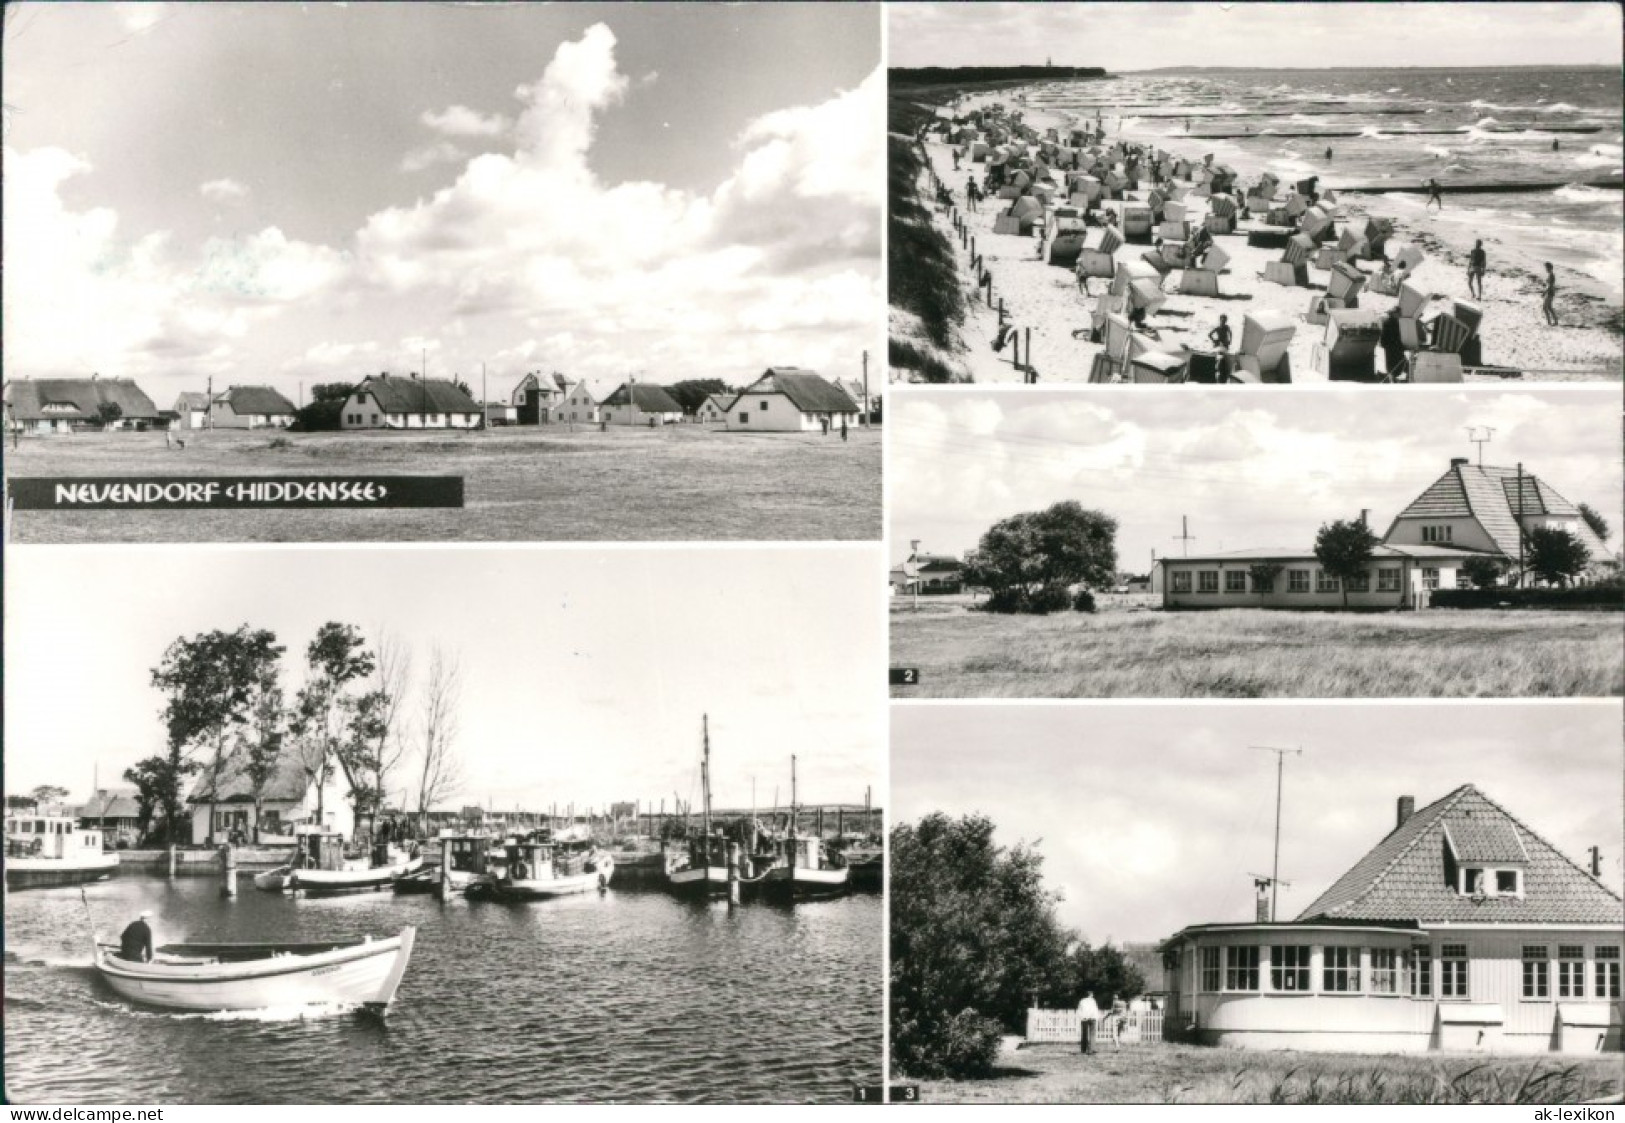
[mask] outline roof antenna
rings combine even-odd
[[[1489,427],[1468,426],[1469,441],[1477,446],[1478,458],[1477,467],[1482,468],[1482,451],[1483,445],[1491,441],[1495,430]],[[1481,429],[1484,434],[1483,436],[1476,435]]]
[[[1276,919],[1278,888],[1281,883],[1279,879],[1279,851],[1284,759],[1287,754],[1302,755],[1302,747],[1286,748],[1263,746],[1250,746],[1253,750],[1274,752],[1277,756],[1277,794],[1274,839],[1274,855],[1271,874],[1268,880],[1271,894],[1270,907],[1270,922],[1274,923]]]
[[[1182,516],[1182,533],[1178,536],[1172,536],[1177,540],[1182,540],[1182,556],[1188,557],[1188,545],[1189,541],[1195,540],[1195,536],[1188,535],[1188,516]]]

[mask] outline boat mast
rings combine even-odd
[[[792,754],[792,796],[790,833],[792,838],[796,837],[797,831],[799,811],[797,796],[796,756]]]
[[[707,847],[707,853],[709,853],[711,830],[711,803],[709,761],[708,715],[702,715],[702,726],[703,748],[702,769],[703,829]]]

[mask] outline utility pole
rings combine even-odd
[[[1525,583],[1525,557],[1524,496],[1523,469],[1520,461],[1517,466],[1518,527],[1519,557],[1518,587],[1522,588]]]
[[[864,427],[869,427],[871,412],[868,379],[868,353],[866,349],[862,352],[863,388],[863,408],[862,423]]]
[[[1182,534],[1174,537],[1182,541],[1182,556],[1188,557],[1188,542],[1196,539],[1188,533],[1188,516],[1182,516]]]
[[[482,360],[482,392],[481,397],[482,407],[481,428],[486,430],[489,426],[487,378],[486,362]]]
[[[1283,780],[1284,776],[1284,757],[1289,754],[1302,755],[1302,747],[1284,748],[1264,746],[1250,746],[1253,750],[1272,752],[1277,755],[1277,792],[1274,837],[1274,853],[1270,883],[1271,890],[1270,917],[1271,923],[1275,923],[1279,881],[1279,854]]]

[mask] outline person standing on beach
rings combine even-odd
[[[967,209],[973,213],[978,210],[977,203],[979,192],[975,182],[974,175],[967,176],[966,189]]]
[[[1425,186],[1427,187],[1429,193],[1424,205],[1424,210],[1428,206],[1436,203],[1442,212],[1442,190],[1436,178],[1430,178]]]
[[[1325,159],[1329,162],[1333,160],[1333,150],[1331,146],[1328,146],[1325,150]]]
[[[1555,311],[1555,297],[1557,293],[1557,284],[1552,263],[1546,261],[1545,266],[1546,274],[1543,291],[1542,308],[1548,326],[1558,326],[1558,321]]]
[[[1402,336],[1399,325],[1399,308],[1396,304],[1384,317],[1381,322],[1379,339],[1384,355],[1386,373],[1390,380],[1396,379],[1405,361],[1405,354]]]
[[[1483,247],[1482,239],[1478,239],[1470,252],[1467,274],[1470,294],[1477,300],[1483,301],[1483,278],[1487,268],[1487,254]]]

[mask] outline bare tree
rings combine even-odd
[[[369,818],[374,831],[388,788],[389,777],[405,756],[406,744],[399,731],[400,712],[411,675],[411,652],[397,637],[385,630],[379,630],[376,646],[376,665],[369,679],[367,693],[357,700],[357,719],[351,724],[356,752],[341,754],[341,760],[353,764],[352,795],[358,819]]]
[[[421,767],[418,808],[422,829],[427,833],[427,816],[431,806],[456,794],[463,781],[461,760],[454,748],[459,728],[458,712],[462,687],[462,669],[459,659],[436,644],[432,649],[421,709]]]

